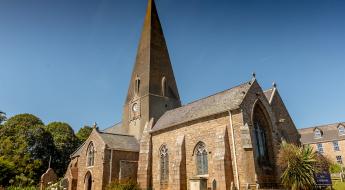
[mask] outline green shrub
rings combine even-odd
[[[330,171],[330,173],[339,173],[343,170],[342,169],[341,165],[340,165],[336,163],[332,164],[331,164],[329,169]]]
[[[135,181],[131,180],[117,180],[112,182],[107,186],[106,190],[140,190],[139,186],[138,185]]]
[[[7,190],[38,190],[38,188],[34,186],[21,187],[19,186],[10,186],[5,189]]]

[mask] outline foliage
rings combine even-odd
[[[6,186],[10,184],[10,181],[15,175],[14,171],[15,167],[14,163],[8,160],[6,160],[2,157],[0,157],[0,184]]]
[[[4,126],[13,127],[18,126],[29,127],[39,125],[44,125],[42,121],[37,117],[31,114],[30,114],[24,113],[26,114],[19,114],[12,117],[8,119]]]
[[[111,182],[106,188],[106,190],[140,190],[139,186],[138,185],[135,181],[131,180],[118,180]]]
[[[331,164],[329,169],[330,173],[340,173],[342,170],[342,166],[336,163],[333,163]]]
[[[0,111],[0,126],[5,120],[6,122],[7,116],[6,118],[6,113],[2,111]]]
[[[55,148],[52,136],[45,130],[43,125],[36,125],[39,124],[43,124],[41,120],[35,116],[28,114],[22,114],[13,117],[8,120],[0,130],[0,156],[5,162],[9,162],[9,161],[15,165],[15,169],[11,171],[16,175],[10,179],[13,185],[29,185],[37,184],[42,173],[46,170],[50,156],[55,154]],[[0,173],[1,177],[7,173]]]
[[[62,176],[66,170],[69,162],[70,160],[70,156],[75,150],[78,146],[79,145],[79,141],[75,135],[73,130],[69,124],[61,122],[52,122],[46,126],[46,130],[52,135],[54,142],[55,148],[56,146],[57,155],[54,157],[53,162],[52,169],[53,167],[58,176]]]
[[[316,170],[315,166],[317,163],[317,155],[310,146],[302,147],[297,146],[292,144],[288,144],[283,142],[280,150],[278,156],[278,164],[281,168],[283,172],[281,179],[282,183],[286,188],[294,190],[312,189],[316,183],[313,175]]]
[[[16,186],[10,186],[5,189],[7,190],[38,190],[38,188],[34,186],[28,186],[24,187]]]
[[[78,132],[76,134],[77,138],[79,139],[81,143],[85,142],[90,135],[93,129],[93,128],[89,126],[85,126],[81,128],[80,128]]]

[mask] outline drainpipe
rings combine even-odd
[[[235,177],[237,189],[241,189],[239,187],[239,180],[238,167],[237,163],[236,148],[235,144],[234,131],[232,119],[232,114],[230,110],[228,111],[229,113],[229,119],[231,135],[232,139],[231,138],[232,142],[232,146],[234,154],[235,171]]]
[[[109,164],[110,162],[109,173],[109,185],[111,183],[112,169],[112,165],[113,155],[113,151],[114,150],[110,149],[110,153],[111,151],[110,156],[110,160]]]

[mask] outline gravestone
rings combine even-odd
[[[56,174],[52,168],[48,168],[48,169],[41,177],[40,186],[40,190],[45,190],[48,186],[53,184],[56,183],[58,178]]]

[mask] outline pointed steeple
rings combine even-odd
[[[129,86],[127,97],[125,102],[124,111],[123,124],[131,125],[135,119],[136,125],[140,125],[140,131],[136,132],[141,134],[143,128],[146,122],[153,118],[156,120],[166,111],[180,106],[181,105],[178,91],[167,47],[162,28],[159,18],[154,0],[149,0],[141,36],[137,52],[136,59]],[[140,124],[138,124],[138,119],[140,119]],[[129,131],[131,131],[130,127],[129,125]]]

